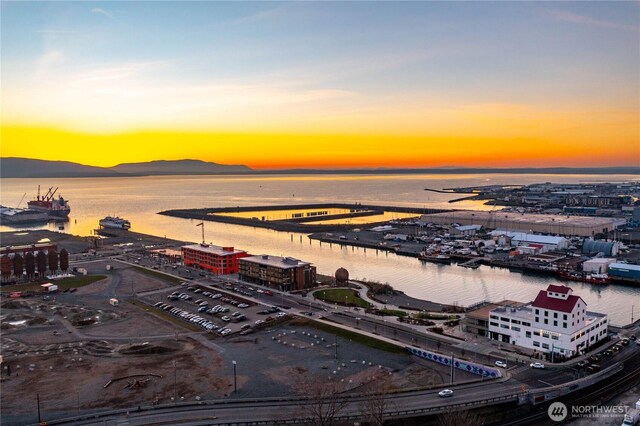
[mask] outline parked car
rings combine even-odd
[[[498,361],[495,362],[495,365],[499,367],[506,368],[507,368],[507,363],[503,361],[498,360]]]
[[[589,373],[593,373],[598,371],[601,369],[600,365],[596,364],[593,364],[588,367],[587,367],[586,371]]]
[[[543,369],[545,368],[544,364],[539,362],[535,362],[530,364],[530,367],[536,369]]]
[[[589,362],[586,360],[582,360],[584,361],[581,361],[577,363],[577,367],[582,368],[583,368],[589,365]]]
[[[447,389],[445,389],[441,391],[437,394],[441,397],[449,397],[453,396],[453,390]]]

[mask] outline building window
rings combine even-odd
[[[535,322],[540,322],[539,317],[536,316],[535,318]]]
[[[549,344],[545,343],[543,343],[542,346],[544,349],[549,349]]]
[[[553,324],[556,328],[558,325],[558,321],[556,320],[554,320]]]
[[[498,323],[494,322],[490,322],[490,325],[493,326],[498,327],[499,325]]]
[[[512,323],[516,324],[520,324],[522,323],[518,320],[512,319],[514,320],[511,320]]]
[[[491,320],[492,319],[497,319],[495,320],[499,319],[499,317],[495,315],[490,315]]]
[[[538,315],[539,313],[539,309],[535,309],[535,314]]]
[[[542,336],[545,338],[549,338],[550,335],[548,334],[550,333],[544,332],[543,331]]]
[[[517,332],[521,331],[520,327],[512,326],[512,330],[517,331]]]
[[[522,324],[523,326],[530,327],[531,325],[532,324],[528,322],[524,322],[523,320]]]
[[[534,347],[540,347],[540,343],[536,341],[534,341],[533,344]]]
[[[507,325],[501,324],[500,327],[502,328],[509,329],[509,326]]]
[[[507,322],[509,322],[509,318],[501,317],[500,316],[500,320]]]
[[[544,320],[544,324],[548,324],[548,319],[545,318]]]
[[[554,318],[558,318],[558,313],[556,312],[554,312]]]
[[[565,322],[568,318],[567,314],[563,314],[563,320],[565,320]]]
[[[529,331],[526,332],[526,337],[529,338],[531,338],[531,332]]]
[[[549,312],[545,310],[544,312],[544,316],[547,317],[548,317],[548,314]]]
[[[563,322],[563,328],[567,328],[567,322]]]
[[[553,335],[551,336],[552,340],[559,340],[559,336],[555,335]]]

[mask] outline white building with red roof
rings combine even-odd
[[[546,290],[541,290],[533,302],[519,307],[500,307],[491,311],[489,317],[489,336],[493,339],[531,349],[538,352],[559,354],[566,357],[570,357],[585,351],[590,347],[607,336],[608,320],[607,315],[587,311],[587,306],[583,299],[573,293],[571,288],[561,285],[549,285]]]

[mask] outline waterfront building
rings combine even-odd
[[[504,230],[495,230],[489,234],[495,237],[508,236],[511,246],[519,246],[536,248],[538,253],[544,253],[550,251],[566,250],[570,245],[570,241],[566,238],[562,237],[552,236],[533,234],[529,234],[521,232],[508,232]]]
[[[609,265],[616,262],[616,258],[593,258],[595,259],[590,259],[582,263],[582,268],[583,272],[588,273],[592,273],[603,274],[607,273]]]
[[[201,244],[194,244],[181,247],[182,256],[184,265],[195,267],[207,270],[215,274],[219,274],[223,275],[237,273],[238,271],[238,259],[249,256],[247,252],[242,250],[235,250],[234,247],[222,247],[213,245]]]
[[[525,305],[508,307],[502,306],[491,310],[489,314],[489,338],[547,354],[552,353],[566,357],[571,357],[587,351],[590,347],[607,337],[608,323],[608,315],[586,311],[587,306],[583,299],[573,294],[572,289],[565,286],[549,285],[546,290],[541,290],[534,301]]]
[[[578,236],[591,237],[597,234],[609,232],[626,223],[624,219],[620,220],[608,217],[595,217],[552,215],[521,213],[499,211],[495,212],[477,211],[455,211],[451,212],[421,215],[422,223],[433,223],[439,225],[450,225],[454,223],[461,225],[481,225],[485,228],[494,229],[503,229],[511,231],[560,235],[565,236]]]
[[[462,330],[471,334],[483,337],[489,336],[489,316],[491,311],[497,308],[507,306],[511,307],[516,306],[520,306],[523,304],[521,303],[509,300],[503,300],[503,301],[496,303],[483,302],[471,310],[467,312],[461,322]]]
[[[239,260],[239,278],[244,281],[254,283],[276,289],[285,291],[300,290],[312,287],[316,285],[316,267],[307,262],[289,257],[283,257],[267,255],[245,257]]]

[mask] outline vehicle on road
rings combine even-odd
[[[581,361],[577,363],[577,367],[581,368],[585,367],[589,365],[589,361],[585,360],[584,360],[582,361]]]
[[[586,368],[586,371],[589,373],[593,373],[598,371],[601,370],[601,366],[597,364],[593,364]]]
[[[453,390],[447,389],[445,389],[441,391],[437,394],[441,397],[449,397],[453,396]]]
[[[503,361],[498,360],[498,361],[495,362],[495,365],[499,367],[506,368],[507,368],[507,363]]]
[[[537,362],[530,364],[530,367],[536,369],[543,369],[545,368],[544,364]]]

